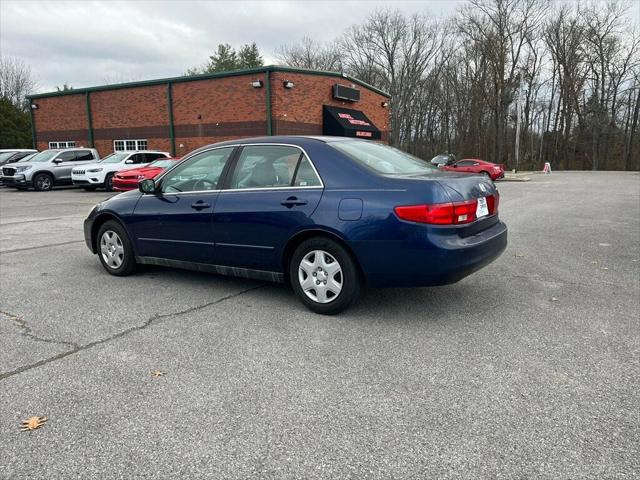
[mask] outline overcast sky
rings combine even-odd
[[[318,40],[332,40],[354,23],[361,23],[373,10],[391,6],[409,14],[419,12],[441,17],[454,13],[463,0],[389,1],[239,1],[235,2],[141,1],[116,2],[0,0],[0,53],[20,58],[30,65],[39,84],[39,92],[50,91],[66,82],[76,88],[118,82],[177,76],[191,67],[205,63],[220,42],[237,46],[255,41],[263,55],[266,64],[274,63],[274,53],[280,45],[297,41],[306,35]],[[637,6],[634,16],[640,16],[640,1]]]

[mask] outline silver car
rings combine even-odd
[[[72,183],[71,174],[72,170],[75,166],[93,163],[100,158],[96,149],[90,148],[71,148],[69,149],[53,149],[45,150],[35,155],[26,162],[21,162],[2,167],[3,179],[5,186],[12,186],[22,190],[32,187],[37,191],[45,191],[50,190],[56,185],[67,185]]]

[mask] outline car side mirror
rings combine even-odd
[[[124,163],[127,164],[133,164],[133,160],[131,159],[126,160]]]
[[[151,194],[156,192],[157,188],[157,187],[154,180],[152,179],[143,179],[138,183],[138,187],[140,191],[144,194]]]
[[[63,161],[62,159],[56,158],[58,159],[54,159],[53,162],[53,163],[58,164],[62,163]]]

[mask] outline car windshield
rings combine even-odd
[[[30,162],[37,154],[38,153],[33,153],[19,160],[18,163],[23,162]]]
[[[359,141],[339,141],[329,144],[333,147],[360,163],[380,173],[396,175],[429,174],[438,172],[438,169],[426,161],[397,149],[392,147],[371,142]]]
[[[30,159],[29,162],[46,162],[54,158],[60,151],[58,150],[46,150],[37,154]]]
[[[174,164],[176,160],[172,160],[162,159],[164,160],[159,160],[155,161],[148,165],[148,167],[153,167],[166,168]]]
[[[3,161],[8,159],[16,153],[17,152],[4,152],[0,153],[0,162],[4,162]]]
[[[104,163],[108,164],[119,163],[123,161],[129,154],[130,153],[113,153],[101,159],[100,163]]]

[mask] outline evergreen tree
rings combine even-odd
[[[185,75],[189,76],[207,73],[223,72],[247,68],[255,68],[263,65],[263,59],[255,42],[243,45],[238,52],[230,44],[219,44],[216,53],[209,57],[209,62],[201,67],[195,67],[188,69]]]
[[[13,148],[31,148],[32,144],[31,123],[30,116],[28,111],[24,111],[17,107],[7,98],[0,97],[0,149]]]
[[[255,42],[245,45],[239,50],[238,57],[238,64],[239,68],[254,68],[259,67],[263,65],[263,59],[259,51]]]

